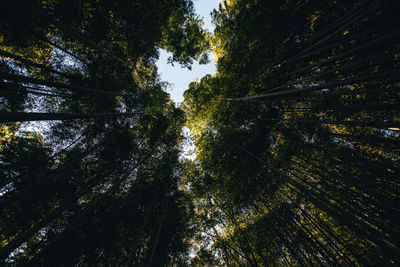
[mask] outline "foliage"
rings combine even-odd
[[[216,27],[213,34],[204,30],[190,0],[47,1],[7,0],[0,3],[0,253],[2,265],[53,266],[232,266],[395,265],[400,263],[399,192],[399,34],[398,1],[331,0],[285,1],[234,0],[223,1],[212,16]],[[179,108],[171,101],[155,65],[159,48],[172,52],[171,62],[189,68],[194,61],[206,62],[209,45],[217,60],[218,72],[191,83]],[[183,125],[189,128],[195,145],[196,159],[181,159]],[[32,120],[47,122],[28,124]]]
[[[395,10],[399,5],[394,1],[373,2],[363,1],[270,1],[239,1],[222,1],[219,11],[214,11],[215,32],[211,43],[218,62],[218,73],[191,84],[186,92],[183,106],[188,118],[186,125],[190,130],[196,146],[196,160],[186,168],[186,191],[192,195],[199,231],[196,242],[197,256],[192,260],[195,265],[257,266],[280,265],[300,266],[317,265],[354,265],[395,264],[399,262],[399,228],[396,224],[399,200],[397,174],[399,170],[398,137],[398,50],[399,40],[395,30],[400,24]]]
[[[155,63],[159,49],[165,48],[174,54],[172,60],[189,67],[194,60],[204,56],[208,49],[206,34],[201,28],[201,22],[194,13],[192,2],[187,0],[169,1],[2,1],[0,8],[0,47],[1,123],[1,140],[0,151],[1,189],[0,202],[1,214],[0,223],[2,264],[51,266],[62,265],[143,265],[160,266],[173,262],[185,262],[188,255],[187,232],[190,210],[185,204],[185,194],[178,190],[179,148],[184,117],[182,111],[176,107],[164,90],[164,83],[159,80]],[[18,123],[31,120],[33,113],[36,120],[46,120],[52,116],[67,115],[69,119],[49,122],[36,134],[27,123]]]

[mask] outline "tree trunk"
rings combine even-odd
[[[14,112],[0,112],[0,123],[13,122],[36,121],[62,120],[66,120],[89,119],[95,119],[116,118],[133,116],[139,113],[91,113],[87,114],[71,113],[36,113]]]

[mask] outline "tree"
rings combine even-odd
[[[187,256],[187,246],[183,240],[189,211],[182,203],[185,196],[177,190],[178,149],[183,118],[182,111],[175,107],[158,76],[155,64],[159,48],[165,48],[174,53],[173,60],[189,67],[193,59],[203,57],[208,48],[205,33],[200,27],[201,21],[194,15],[192,1],[120,1],[71,1],[7,1],[1,4],[0,35],[0,66],[2,140],[0,149],[2,174],[0,203],[1,215],[0,221],[2,246],[0,253],[3,265],[73,265],[77,264],[100,265],[117,264],[121,265],[144,264],[156,266],[172,261],[183,262]],[[39,134],[25,133],[30,124],[17,122],[49,120]]]
[[[242,266],[287,265],[394,264],[399,262],[399,229],[395,223],[399,198],[397,191],[398,147],[393,141],[398,139],[398,80],[396,57],[399,41],[396,29],[400,23],[394,11],[399,5],[393,1],[374,2],[362,1],[285,1],[272,1],[267,4],[257,1],[224,1],[214,13],[216,28],[212,42],[214,54],[218,61],[218,73],[191,84],[185,94],[184,108],[188,117],[187,125],[191,131],[196,145],[196,159],[186,178],[198,215],[203,217],[198,224],[203,233],[198,236],[200,245],[196,262],[222,261],[225,265]],[[214,216],[219,218],[208,225],[200,222]],[[214,215],[209,214],[212,206],[216,210]],[[208,199],[208,205],[197,200]]]

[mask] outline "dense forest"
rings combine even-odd
[[[213,13],[214,33],[204,29],[202,18],[196,15],[192,0],[2,0],[0,7],[0,265],[12,266],[387,266],[400,264],[400,190],[400,3],[396,0],[224,0]],[[189,69],[194,62],[207,63],[210,50],[216,59],[217,73],[192,82],[184,94],[185,100],[177,106],[166,91],[168,84],[159,77],[156,64],[161,48],[171,53],[170,62]],[[189,141],[195,144],[195,158],[181,157]],[[182,135],[186,126],[191,136]]]

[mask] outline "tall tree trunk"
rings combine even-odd
[[[164,204],[162,216],[157,231],[153,245],[151,255],[149,261],[148,266],[153,266],[153,261],[157,250],[158,244],[162,229],[164,221],[166,217],[168,209],[168,205],[169,199],[168,196]]]
[[[42,85],[51,87],[67,89],[75,92],[79,92],[83,91],[96,93],[101,94],[121,96],[125,96],[134,95],[132,94],[123,94],[116,92],[102,90],[75,85],[62,83],[54,81],[49,81],[31,77],[22,75],[8,73],[6,72],[0,72],[0,78],[6,79],[7,80],[11,80],[20,83],[26,83]]]
[[[66,120],[89,119],[99,119],[114,118],[127,117],[136,115],[139,113],[90,113],[86,114],[72,113],[41,113],[9,112],[2,112],[0,115],[0,123],[13,122],[36,121],[59,120]]]

